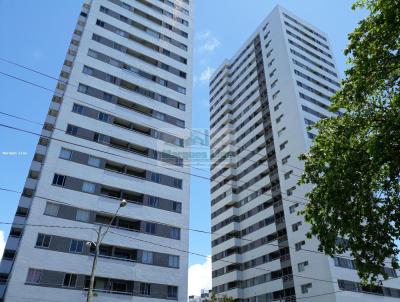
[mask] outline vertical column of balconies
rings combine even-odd
[[[267,164],[270,171],[271,191],[274,202],[273,208],[275,216],[275,220],[276,230],[278,234],[284,234],[278,238],[278,245],[280,250],[288,252],[280,256],[281,269],[284,271],[292,271],[292,267],[291,262],[287,237],[286,233],[287,229],[283,212],[282,195],[280,185],[278,170],[274,145],[274,139],[272,133],[272,126],[267,93],[267,85],[265,75],[265,67],[263,60],[263,56],[259,34],[253,41],[256,55],[257,75],[260,97],[260,103],[262,110],[262,114],[264,129],[264,136],[266,141],[267,159]],[[283,276],[282,280],[283,284],[283,299],[286,295],[291,296],[291,291],[294,286],[292,274],[288,274]]]
[[[0,300],[2,302],[7,288],[7,282],[11,275],[14,262],[17,256],[19,246],[23,236],[25,227],[40,176],[43,164],[45,160],[48,148],[50,144],[57,118],[75,59],[90,8],[90,2],[87,0],[83,5],[74,31],[62,69],[59,76],[54,95],[50,104],[46,118],[41,131],[40,136],[24,186],[12,225],[9,237],[6,244],[4,254],[0,264]]]

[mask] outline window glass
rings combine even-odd
[[[142,262],[146,264],[152,264],[153,262],[153,253],[149,251],[143,251],[142,258]]]
[[[48,248],[50,245],[51,236],[49,235],[39,234],[37,239],[36,246],[39,247]]]
[[[72,151],[64,148],[61,148],[60,154],[60,158],[67,159],[67,160],[71,159],[72,153]]]
[[[61,175],[57,174],[55,174],[53,178],[53,182],[52,183],[53,185],[64,186],[65,182],[66,176]]]
[[[172,227],[174,228],[171,228],[170,233],[170,237],[174,239],[180,239],[180,229],[176,228]]]
[[[168,264],[169,267],[178,268],[179,266],[179,256],[171,255],[169,255]]]
[[[70,248],[70,252],[75,253],[81,253],[83,252],[83,248],[84,242],[80,240],[71,240]]]
[[[95,191],[95,184],[93,183],[87,182],[83,182],[82,187],[82,191],[89,193],[94,193]]]
[[[60,206],[56,204],[51,203],[47,203],[46,206],[44,213],[44,214],[52,216],[58,216],[58,214]]]
[[[151,291],[151,284],[147,283],[140,283],[140,294],[142,295],[149,296]]]
[[[26,281],[27,283],[38,284],[40,283],[42,276],[42,270],[33,269],[29,269]]]
[[[76,287],[77,275],[75,274],[65,274],[63,284],[64,287],[69,287],[73,288]]]
[[[178,290],[179,289],[175,286],[168,286],[168,297],[173,298],[177,298]]]
[[[101,162],[100,158],[95,157],[93,156],[89,156],[88,161],[88,165],[96,167],[100,167],[100,162]]]
[[[147,233],[155,234],[156,232],[156,224],[154,223],[146,223],[146,228],[145,228]]]
[[[88,222],[90,218],[90,212],[85,210],[78,209],[76,215],[76,220],[84,222]]]

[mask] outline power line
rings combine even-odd
[[[147,240],[137,238],[126,235],[121,234],[110,230],[109,233],[122,237],[149,244],[173,250],[184,253],[202,257],[209,259],[211,259],[211,256],[205,255],[203,254],[166,245]],[[57,228],[68,229],[86,229],[96,231],[96,229],[92,228],[84,228],[72,226],[44,225],[46,224],[30,224],[26,223],[24,224],[14,224],[17,225],[32,227]],[[331,280],[326,280],[312,277],[308,277],[299,275],[291,274],[292,275],[301,278],[330,283],[337,283]],[[273,272],[273,271],[257,267],[253,267],[250,269],[254,269],[266,272]],[[225,260],[219,260],[219,261],[231,264],[237,264],[236,262]],[[0,221],[0,224],[6,225],[13,224],[12,222],[4,222]]]
[[[116,113],[98,106],[89,103],[73,97],[69,96],[65,94],[60,94],[55,91],[48,88],[45,88],[46,90],[51,92],[62,97],[67,97],[76,100],[80,102],[106,111],[114,115],[116,114]],[[44,87],[36,84],[32,82],[28,81],[22,79],[0,71],[0,74],[10,77],[16,80],[19,80],[24,82],[35,86],[36,87],[44,89]],[[291,196],[307,201],[309,201],[308,199],[301,196],[294,195],[292,194]],[[248,159],[250,162],[257,163],[264,166],[269,167],[267,164],[262,163],[258,163],[258,161]],[[192,167],[191,165],[191,168],[205,172],[210,172],[207,170],[201,169],[197,167]],[[228,177],[232,175],[226,175],[222,174],[218,177]],[[290,195],[281,191],[281,194],[288,196]],[[152,127],[161,131],[163,130],[156,128],[151,125],[147,126]],[[289,171],[280,170],[282,171],[280,172],[286,173]],[[293,173],[291,174],[294,175],[298,177],[302,177]],[[212,176],[209,181],[213,182],[216,180],[212,180]],[[60,131],[64,131],[65,130],[54,128]],[[245,182],[239,180],[235,180],[240,182],[245,183]],[[34,121],[30,122],[37,123],[39,122]],[[190,131],[194,131],[188,128],[186,128]],[[237,156],[240,158],[245,158],[243,157]],[[253,152],[247,149],[245,149],[251,152]],[[255,154],[259,154],[259,151],[258,153]]]
[[[180,228],[189,231],[206,234],[213,235],[218,235],[222,236],[226,234],[224,234],[193,228],[188,228],[180,226],[178,227]],[[54,202],[60,204],[71,206],[75,206],[75,205],[50,198],[41,196],[35,194],[34,197],[37,198],[45,200]],[[327,256],[325,253],[315,250],[306,249],[302,249],[301,251],[310,252],[312,253],[319,254]],[[14,193],[21,194],[22,192],[1,187],[0,186],[0,190]],[[177,227],[175,226],[157,221],[149,220],[145,221],[150,222],[172,227]],[[249,242],[250,243],[255,241],[259,239],[254,240],[243,238],[232,237],[240,240]],[[278,244],[269,243],[265,243],[265,245],[273,246],[278,247],[282,247]],[[352,259],[354,258],[344,256],[340,256],[340,257],[353,260]],[[296,251],[295,247],[289,246],[287,247]]]
[[[125,159],[132,159],[132,158],[124,156],[114,153],[106,151],[91,147],[81,145],[81,144],[74,143],[60,139],[44,135],[38,133],[23,129],[8,125],[0,123],[0,127],[8,128],[17,131],[22,132],[41,137],[43,137],[50,140],[54,140],[80,147],[100,152],[110,155],[121,157]],[[157,165],[152,163],[139,160],[136,159],[136,161],[141,163],[164,168],[176,172],[196,177],[210,181],[211,179],[207,177],[199,175],[184,171],[180,171],[164,166]],[[306,205],[306,203],[295,200],[292,200],[287,198],[281,197],[283,201],[284,200],[293,203],[301,204]],[[253,193],[258,191],[248,188],[243,189],[249,191]],[[259,194],[264,195],[271,197],[273,193],[269,194],[266,192]],[[65,132],[60,129],[54,127],[54,129]],[[245,184],[246,182],[239,180],[237,181]],[[217,177],[224,177],[222,175]],[[11,114],[6,114],[9,115]]]
[[[109,231],[109,232],[118,236],[134,240],[141,242],[150,244],[170,249],[197,256],[203,257],[208,259],[212,259],[212,257],[210,256],[194,252],[173,247],[161,244],[155,243],[151,241],[141,239],[121,234],[111,231]],[[313,280],[317,281],[330,283],[337,284],[337,282],[335,281],[316,278],[293,274],[290,274],[290,275],[300,278]],[[251,267],[251,269],[253,269],[268,272],[274,272],[271,270],[269,270],[257,267]],[[217,261],[219,261],[231,264],[233,264],[237,265],[238,263],[232,261],[224,260],[221,259]],[[396,279],[400,277],[393,277],[387,279]]]
[[[0,57],[0,60],[12,65],[14,65],[27,70],[48,78],[52,79],[58,82],[60,82],[66,85],[66,86],[70,85],[70,86],[78,88],[78,85],[75,85],[69,82],[37,70],[18,63],[7,59],[3,58]],[[208,137],[211,138],[211,135],[202,132],[198,130],[192,128],[184,127],[186,129],[192,132],[196,132]],[[66,97],[68,97],[76,100],[107,111],[108,112],[115,114],[111,111],[105,109],[101,107],[87,103],[81,100],[68,96]],[[288,166],[292,167],[301,171],[305,170],[286,163]],[[154,125],[150,125],[143,123],[145,125],[155,128]],[[57,92],[50,89],[46,89],[55,93]],[[243,149],[246,150],[250,152],[253,152],[247,148]],[[292,174],[299,177],[302,177],[293,173]],[[260,154],[258,151],[256,154]],[[283,171],[285,173],[289,171]],[[239,156],[238,156],[240,158],[244,158]],[[66,94],[62,95],[64,97],[65,95]],[[250,159],[247,160],[251,161]]]
[[[211,256],[206,255],[199,253],[170,246],[158,243],[153,242],[148,240],[141,239],[118,233],[117,232],[109,231],[109,233],[122,237],[141,242],[173,250],[206,258],[211,260]],[[84,229],[96,231],[96,229],[92,228],[85,228],[74,226],[67,226],[39,224],[31,224],[27,223],[21,224],[10,222],[4,222],[0,221],[0,224],[10,225],[10,224],[26,226],[33,227],[56,228],[67,229]],[[332,283],[336,284],[337,282],[330,280],[321,279],[317,278],[298,275],[292,273],[291,275],[300,278],[313,280],[323,282]],[[253,269],[268,272],[272,272],[274,271],[256,267],[250,267]],[[225,260],[217,260],[219,261],[232,264],[237,264],[236,262]],[[392,277],[391,279],[396,279],[399,277]]]
[[[5,225],[9,225],[26,226],[37,227],[52,228],[71,229],[91,230],[97,231],[96,230],[95,228],[83,227],[70,226],[52,225],[36,224],[20,223],[10,222],[6,222],[0,221],[0,224]]]
[[[116,113],[100,106],[95,105],[90,103],[68,95],[64,93],[64,94],[57,93],[57,91],[37,84],[23,79],[6,73],[0,71],[0,74],[11,78],[15,80],[21,81],[27,84],[29,84],[41,89],[45,89],[45,90],[53,93],[54,94],[64,98],[69,98],[75,100],[93,107],[98,108],[111,114],[116,115]],[[191,128],[185,127],[187,130],[199,133],[206,136],[211,136],[207,134]],[[165,129],[160,129],[152,125],[147,124],[141,121],[142,124],[160,131],[165,131]],[[207,173],[210,172],[196,167],[191,167],[193,168]],[[64,81],[60,81],[67,84],[65,85],[70,85],[74,87],[79,87]],[[258,163],[258,161],[251,159],[246,159],[249,161],[254,163]],[[302,177],[296,174],[292,172],[292,176]],[[263,163],[259,164],[267,167],[269,166]],[[284,173],[288,173],[289,171],[280,170]],[[238,156],[238,158],[244,159],[244,157]],[[51,76],[47,76],[53,79],[56,79]],[[175,134],[169,133],[168,134],[175,136]],[[253,152],[246,148],[245,150],[250,151],[248,152]],[[302,197],[297,197],[305,200],[306,199]],[[261,155],[258,151],[256,154]],[[26,69],[31,70],[30,67]],[[43,73],[37,72],[41,75]],[[34,121],[33,121],[33,123],[39,123]],[[283,191],[282,194],[286,194]],[[289,164],[286,165],[290,166]],[[225,175],[220,175],[223,176]]]
[[[61,140],[54,138],[47,137],[47,138],[52,139],[79,146],[99,151],[107,153],[109,153],[111,153],[106,151],[99,150],[94,148],[88,147],[73,143]],[[4,125],[0,123],[0,126],[5,126],[12,129],[21,131],[33,134],[40,136],[44,136],[39,134],[32,132],[24,130],[18,128],[5,125]],[[214,234],[223,236],[226,234],[221,234],[214,232],[204,231],[206,230],[187,229],[190,231],[195,231],[201,233]],[[317,251],[311,250],[301,249],[305,251],[326,255],[325,253]],[[289,202],[301,204],[305,204],[298,201],[294,201],[283,198],[281,199]],[[253,242],[256,240],[252,240],[243,238],[237,238],[244,241]],[[205,177],[199,176],[186,172],[185,173],[198,177],[201,177],[207,179],[209,179]],[[270,197],[272,196],[265,193],[262,193],[262,195],[266,195]],[[295,249],[295,247],[294,247],[290,247],[288,248]],[[257,192],[249,189],[245,189],[255,192]],[[273,245],[275,244],[269,243],[269,245]],[[112,153],[111,154],[119,156],[115,154]],[[235,238],[237,237],[233,237],[231,238]],[[274,246],[278,246],[280,245],[276,245]],[[55,201],[58,202],[60,201]],[[348,258],[351,259],[353,258]]]
[[[84,148],[92,150],[119,157],[131,160],[132,158],[106,151],[91,147],[86,146],[79,144],[48,136],[27,130],[12,126],[0,123],[0,127],[2,127],[29,134],[45,138],[51,140],[53,140],[65,143]],[[138,163],[139,162],[146,164],[164,168],[176,172],[189,175],[203,179],[210,180],[210,178],[203,176],[184,171],[178,171],[172,168],[161,166],[148,162],[146,162],[135,159]],[[282,200],[290,202],[296,204],[301,204],[306,205],[306,203],[295,200],[291,200],[283,197],[281,197]],[[272,194],[267,194],[267,191],[259,194],[264,195],[269,197],[273,197]],[[247,188],[245,190],[252,192],[256,192],[258,191]]]
[[[37,87],[42,88],[44,88],[41,86],[36,84],[22,79],[8,74],[0,71],[0,74],[2,74],[17,80],[20,80],[26,83],[31,84]],[[81,100],[71,97],[68,96],[69,98],[74,99],[82,103],[87,104],[91,106],[96,107],[111,113],[116,114],[114,112],[110,111],[98,106],[94,105],[91,104]],[[310,201],[308,199],[301,196],[294,195],[290,195],[296,198],[298,198],[306,201]],[[19,119],[25,120],[36,124],[39,124],[39,122],[26,119],[21,117],[16,117]],[[191,168],[205,172],[209,172],[210,171],[191,166]],[[46,88],[47,91],[51,91],[52,93],[57,94],[57,92],[52,90],[48,88]],[[232,175],[226,175],[222,174],[217,177],[228,177]],[[4,113],[4,115],[12,116],[16,116],[8,113]],[[54,127],[54,129],[56,129],[64,132],[65,130]],[[269,166],[263,163],[259,163],[261,165],[265,166],[269,168]],[[248,160],[254,163],[258,163],[259,162],[254,160]],[[214,182],[216,181],[211,179],[213,178],[209,178],[210,182]],[[281,192],[281,194],[289,196],[287,193]],[[245,183],[244,181],[236,180],[236,181],[240,182]],[[282,171],[280,172],[288,172],[286,171],[280,170]],[[63,97],[66,97],[64,93]],[[299,177],[301,176],[295,175]]]

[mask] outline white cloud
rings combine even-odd
[[[4,250],[6,242],[5,243],[4,233],[1,229],[0,231],[0,258],[2,257]]]
[[[216,69],[209,66],[204,70],[202,71],[199,77],[199,80],[202,82],[208,82],[210,79],[215,70]]]
[[[189,295],[200,295],[202,289],[210,290],[212,286],[211,259],[209,256],[205,263],[199,264],[194,264],[189,267],[188,278],[189,278],[188,291]]]
[[[200,45],[199,50],[205,52],[211,52],[221,45],[221,42],[215,37],[211,31],[207,31],[198,35],[198,42]]]

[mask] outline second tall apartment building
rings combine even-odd
[[[212,220],[212,263],[213,291],[218,294],[227,295],[244,302],[295,301],[320,302],[350,302],[398,301],[400,297],[400,285],[395,271],[390,268],[385,268],[392,279],[375,289],[364,287],[359,283],[353,261],[347,255],[330,258],[318,252],[318,241],[306,239],[307,225],[297,213],[307,201],[305,194],[311,187],[297,185],[302,169],[302,164],[297,157],[308,150],[316,133],[307,127],[320,119],[335,114],[329,111],[330,98],[339,88],[339,79],[332,53],[326,34],[278,5],[269,15],[233,57],[217,69],[210,82],[210,104],[212,164],[211,168]]]
[[[128,204],[119,210],[100,248],[100,256],[95,275],[95,301],[131,301],[133,295],[136,301],[187,300],[187,286],[188,255],[182,251],[188,249],[189,195],[189,170],[181,157],[175,155],[184,149],[185,128],[191,128],[193,0],[85,0],[62,69],[56,92],[52,100],[20,200],[0,268],[0,301],[15,302],[38,301],[85,301],[94,253],[94,247],[85,243],[95,241],[97,226],[109,224],[121,201],[126,200]]]

